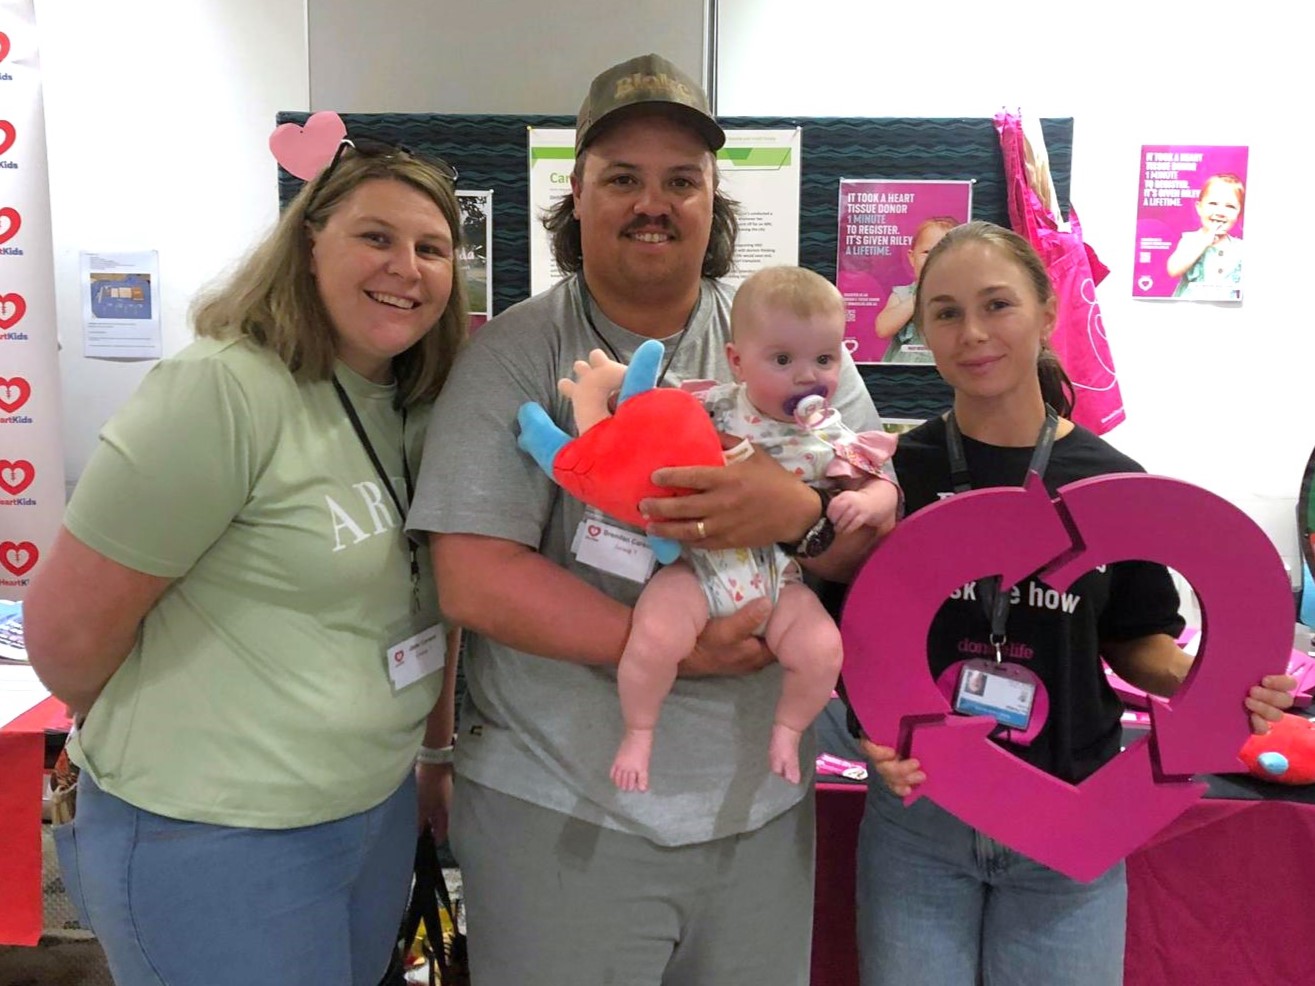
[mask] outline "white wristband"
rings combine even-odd
[[[428,765],[447,765],[453,763],[454,745],[450,744],[448,746],[440,748],[421,746],[417,755],[417,763]]]

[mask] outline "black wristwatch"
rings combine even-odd
[[[821,501],[821,513],[819,519],[808,529],[797,543],[779,542],[779,545],[786,554],[792,557],[814,558],[824,553],[833,543],[835,535],[834,525],[827,515],[827,510],[833,494],[826,490],[814,488]]]

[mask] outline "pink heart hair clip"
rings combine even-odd
[[[291,174],[304,181],[311,181],[329,164],[347,133],[346,127],[339,115],[332,111],[321,111],[311,115],[304,124],[286,123],[277,127],[269,136],[269,147],[278,164]]]

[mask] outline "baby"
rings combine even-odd
[[[779,267],[758,271],[739,288],[732,307],[732,339],[726,349],[735,384],[686,383],[705,402],[719,431],[747,440],[727,457],[754,453],[752,443],[821,491],[827,519],[842,533],[867,525],[877,527],[893,519],[899,503],[899,489],[882,473],[896,440],[886,433],[853,434],[827,404],[838,386],[845,321],[844,301],[835,287],[819,275],[799,268]],[[782,691],[775,713],[768,754],[771,770],[792,783],[800,782],[799,739],[828,701],[840,671],[842,651],[838,628],[803,580],[799,562],[780,546],[709,551],[685,546],[681,560],[660,570],[647,584],[635,606],[631,632],[618,667],[618,685],[625,730],[610,773],[621,790],[647,790],[654,730],[680,661],[690,652],[709,618],[730,614],[756,598],[769,597],[775,605],[761,633],[784,670]]]

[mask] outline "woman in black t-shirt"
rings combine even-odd
[[[1075,881],[984,836],[924,797],[905,808],[901,799],[926,779],[919,763],[864,739],[863,746],[874,767],[858,849],[858,935],[863,986],[1015,983],[1116,984],[1122,981],[1127,887],[1122,862],[1088,884]],[[1022,485],[1037,446],[1053,442],[1041,476],[1050,491],[1083,478],[1142,468],[1070,420],[1072,387],[1047,342],[1056,317],[1055,292],[1041,260],[1025,240],[1000,227],[976,221],[950,231],[924,262],[914,308],[941,376],[954,388],[953,411],[904,435],[894,461],[909,513],[963,489]],[[1011,593],[1012,606],[992,608],[985,579],[945,602],[933,621],[928,640],[931,671],[938,676],[988,643],[993,629],[1008,628],[1009,659],[1047,691],[1050,712],[1042,728],[1003,741],[1011,753],[1072,784],[1083,780],[1119,753],[1121,705],[1104,678],[1101,657],[1127,681],[1154,695],[1170,696],[1186,676],[1192,661],[1174,642],[1183,627],[1171,578],[1163,565],[1121,561],[1089,572],[1060,594],[1032,575]],[[1291,703],[1291,677],[1269,675],[1244,698],[1256,731],[1263,732]]]

